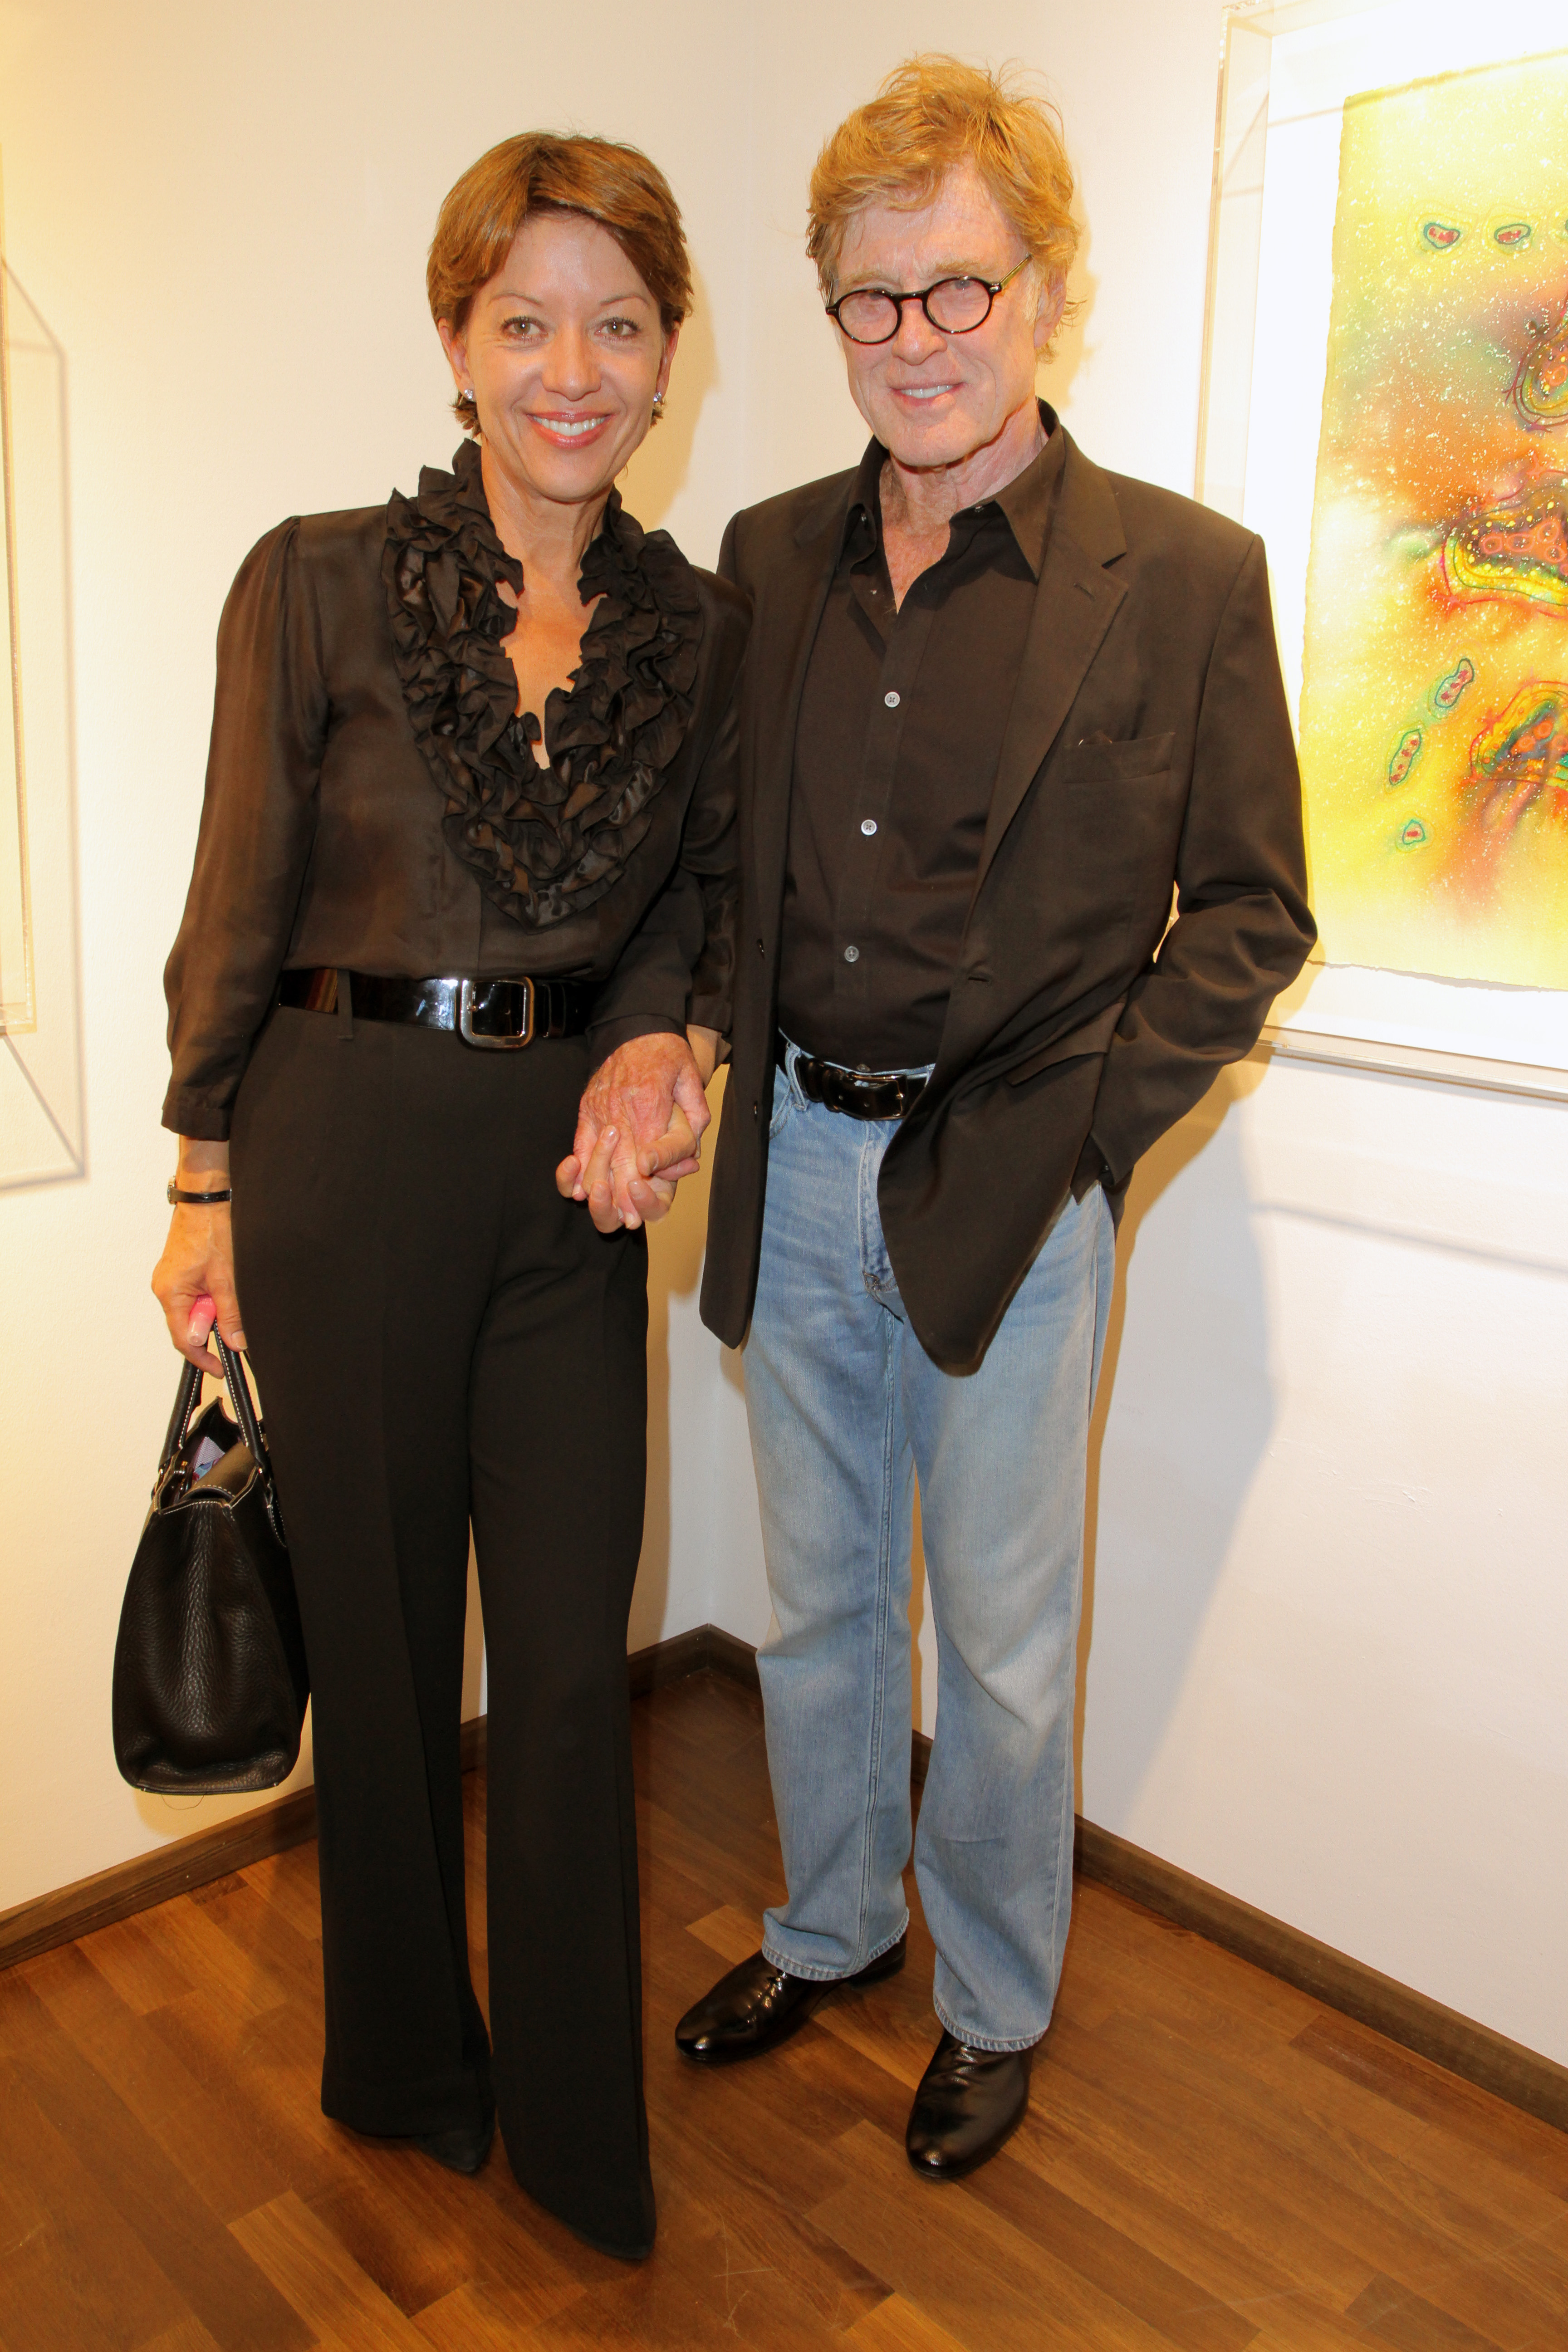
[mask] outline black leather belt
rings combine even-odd
[[[597,984],[575,980],[534,980],[530,975],[482,980],[450,977],[417,978],[347,972],[353,1017],[404,1023],[456,1033],[475,1048],[515,1051],[541,1038],[563,1038],[581,1034],[587,1027],[598,992]],[[289,970],[281,974],[277,999],[281,1005],[323,1013],[336,1011],[340,973],[336,967]]]
[[[907,1115],[926,1087],[926,1077],[899,1072],[866,1073],[813,1057],[798,1051],[794,1066],[795,1077],[806,1097],[836,1112],[864,1120],[900,1118]],[[775,1050],[779,1068],[787,1070],[787,1043],[781,1036]]]

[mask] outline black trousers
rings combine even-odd
[[[481,1583],[489,1675],[489,1954],[494,2084],[509,2159],[529,2193],[600,2245],[632,2253],[652,2242],[653,2208],[642,2085],[639,1934],[625,1634],[641,1537],[645,1481],[647,1259],[642,1234],[605,1237],[552,1184],[589,1066],[584,1040],[542,1041],[515,1054],[479,1051],[449,1034],[282,1009],[262,1033],[237,1101],[232,1145],[237,1276],[295,1568],[310,1665],[323,1916],[326,2113],[368,2134],[413,2135],[477,2121],[489,2103],[492,2061],[467,1962],[458,1714],[470,1520]]]

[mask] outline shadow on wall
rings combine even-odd
[[[693,311],[683,325],[666,403],[659,420],[634,457],[618,484],[628,509],[647,530],[659,527],[689,474],[697,424],[704,404],[721,381],[706,282],[693,271]]]
[[[1156,1757],[1178,1701],[1241,1509],[1268,1445],[1277,1412],[1269,1371],[1267,1299],[1235,1107],[1259,1084],[1261,1065],[1245,1062],[1226,1071],[1202,1103],[1144,1157],[1133,1177],[1121,1234],[1101,1379],[1090,1434],[1075,1756],[1082,1809],[1109,1827],[1122,1822]],[[1084,1795],[1087,1671],[1092,1655],[1099,1668],[1091,1728],[1092,1790]]]
[[[1040,369],[1037,389],[1052,406],[1060,412],[1070,396],[1072,384],[1089,352],[1086,338],[1099,282],[1087,265],[1091,237],[1086,225],[1079,220],[1080,243],[1068,280],[1068,297],[1071,309],[1058,334],[1054,354]]]
[[[669,1307],[672,1297],[689,1297],[700,1277],[706,1232],[708,1185],[721,1101],[721,1084],[710,1094],[715,1118],[707,1136],[701,1173],[679,1185],[671,1213],[648,1235],[647,1477],[643,1542],[627,1640],[634,1650],[661,1637],[670,1580],[672,1520],[671,1483],[671,1376],[669,1356]],[[693,311],[683,325],[662,419],[638,450],[620,485],[626,505],[646,530],[658,529],[689,474],[697,425],[703,404],[721,380],[706,281],[693,271]]]
[[[669,1215],[648,1234],[647,1465],[644,1537],[632,1611],[628,1644],[635,1650],[660,1639],[670,1583],[673,1521],[672,1486],[672,1381],[670,1358],[670,1310],[672,1299],[691,1299],[700,1280],[706,1236],[709,1185],[722,1097],[721,1077],[710,1092],[715,1117],[704,1140],[700,1174],[681,1182]],[[687,1425],[681,1440],[688,1447],[705,1444],[705,1430]]]

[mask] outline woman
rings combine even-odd
[[[324,2111],[363,2133],[406,2137],[460,2171],[484,2162],[499,2105],[509,2158],[522,2186],[597,2247],[634,2259],[650,2249],[654,2222],[642,2090],[637,1878],[625,1642],[644,1509],[646,1218],[661,1214],[708,1117],[686,1024],[707,1062],[727,1018],[732,920],[732,691],[745,632],[743,602],[625,513],[612,488],[663,401],[690,285],[678,208],[662,174],[633,148],[530,134],[487,153],[446,199],[430,254],[427,289],[470,440],[408,500],[285,522],[247,559],[224,611],[207,792],[189,898],[167,973],[174,1078],[163,1116],[181,1138],[173,1228],[153,1281],[177,1348],[211,1371],[210,1328],[252,1349],[289,1534],[312,1676],[325,1981]],[[489,1662],[489,1934],[493,2058],[467,1966],[458,1728],[469,1519],[480,1573]],[[597,1149],[556,1188],[586,1087]]]

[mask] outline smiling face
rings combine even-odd
[[[459,389],[473,393],[487,457],[520,499],[577,506],[603,497],[649,430],[654,399],[667,384],[679,330],[663,331],[658,302],[616,239],[595,220],[566,213],[537,212],[526,218],[501,267],[477,292],[460,332],[443,320],[439,331]]]
[[[1063,289],[1041,289],[1037,270],[1027,267],[997,296],[984,324],[964,334],[943,333],[931,324],[918,303],[904,304],[898,334],[883,345],[858,345],[840,332],[852,396],[868,424],[900,467],[920,470],[958,467],[1012,438],[1032,436],[1037,430],[1034,399],[1036,364],[1060,315]],[[898,292],[924,289],[945,278],[968,275],[996,284],[1024,258],[1026,247],[973,164],[966,163],[944,173],[930,204],[916,211],[873,204],[855,217],[845,238],[835,276],[836,296],[861,288]]]

